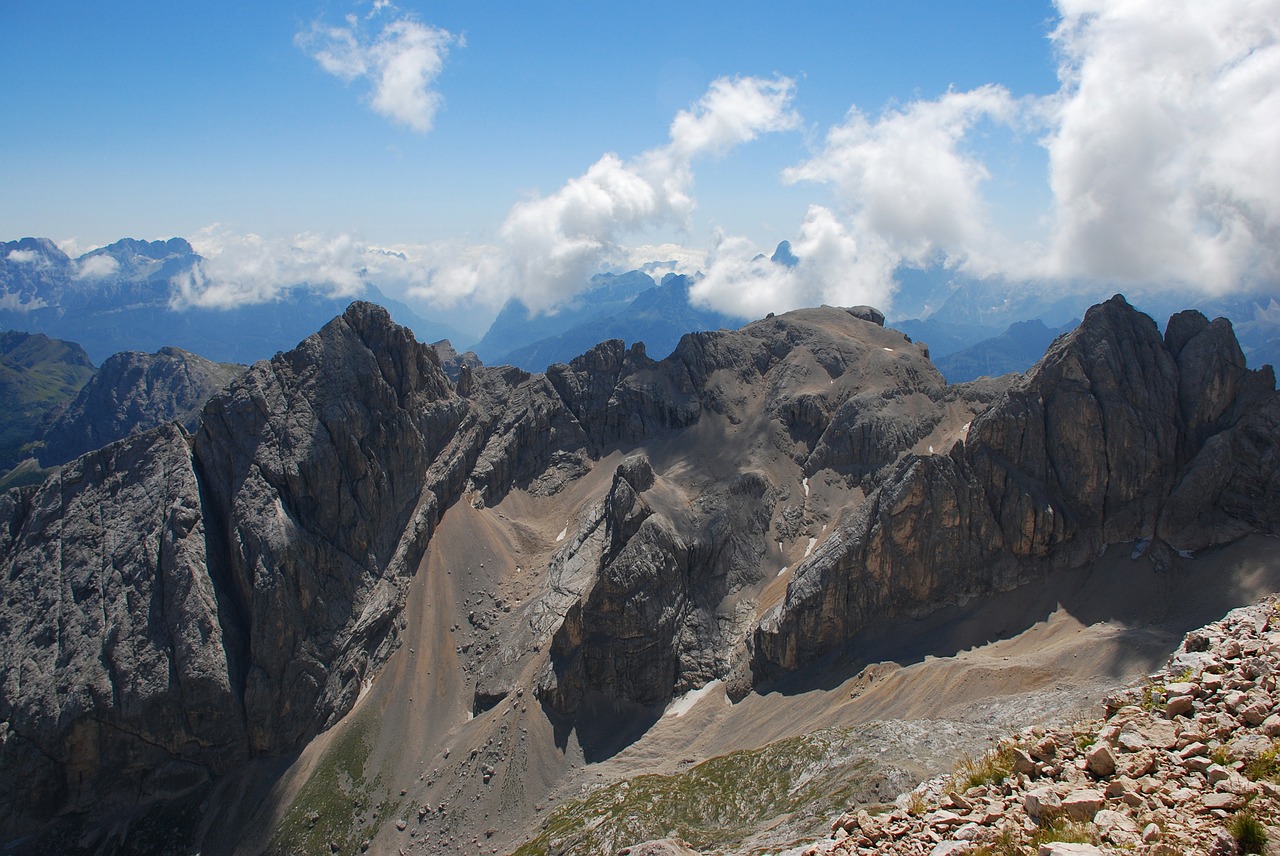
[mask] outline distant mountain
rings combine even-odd
[[[42,434],[67,404],[94,374],[94,366],[82,347],[74,343],[50,338],[42,334],[7,332],[0,335],[0,468],[0,474],[6,473],[31,454],[27,448],[34,438]]]
[[[740,327],[741,320],[715,311],[694,306],[689,299],[690,277],[668,273],[659,285],[640,270],[619,275],[605,274],[593,278],[593,287],[580,295],[573,305],[553,315],[532,316],[519,300],[509,301],[475,350],[489,365],[512,365],[531,371],[541,371],[553,364],[567,362],[605,339],[620,339],[627,343],[643,342],[648,355],[660,359],[672,351],[686,332]]]
[[[155,351],[168,346],[183,348],[217,361],[249,363],[288,349],[346,308],[352,298],[330,296],[321,288],[302,283],[285,290],[277,300],[229,309],[189,307],[175,310],[171,305],[174,276],[190,272],[202,259],[183,238],[152,242],[124,239],[72,259],[46,238],[26,238],[0,244],[0,328],[25,330],[78,341],[95,361],[121,351]],[[388,298],[370,283],[360,297],[384,305],[398,322],[407,326],[426,342],[460,335],[448,326],[423,319],[403,304]]]
[[[982,376],[994,377],[1011,372],[1025,372],[1040,358],[1054,339],[1078,325],[1078,319],[1056,328],[1050,328],[1038,319],[1013,323],[1000,335],[977,343],[957,352],[935,358],[935,364],[950,384],[973,380]]]
[[[689,302],[690,279],[682,275],[668,274],[660,285],[643,291],[617,313],[596,317],[578,324],[559,334],[510,351],[497,361],[533,371],[541,371],[554,364],[567,362],[606,339],[620,339],[629,344],[642,342],[649,357],[663,358],[674,350],[682,335],[688,332],[740,327],[739,320],[715,311],[696,307]]]
[[[609,317],[626,308],[639,294],[657,285],[647,273],[637,270],[621,274],[604,273],[592,277],[590,287],[570,302],[557,308],[553,313],[533,314],[519,298],[509,298],[482,339],[472,348],[486,364],[493,365],[506,362],[505,357],[517,349],[558,336],[586,322]],[[605,337],[591,339],[592,346]]]
[[[1088,307],[1123,289],[1117,283],[1037,281],[1012,283],[999,277],[978,278],[941,267],[920,270],[901,268],[894,272],[900,284],[886,323],[929,345],[934,361],[991,339],[1002,337],[1009,326],[1018,322],[1036,320],[1055,330],[1082,317]],[[1231,320],[1240,345],[1251,368],[1280,361],[1280,302],[1270,293],[1208,296],[1190,289],[1170,286],[1127,291],[1135,307],[1155,317],[1167,317],[1184,308],[1194,308],[1210,318],[1225,317]],[[1016,369],[1028,368],[1030,361]]]
[[[135,433],[172,421],[182,422],[188,430],[195,430],[203,404],[247,368],[242,365],[215,362],[176,348],[164,348],[156,353],[122,352],[109,357],[94,376],[88,381],[45,435],[43,446],[36,455],[45,468],[58,465]]]

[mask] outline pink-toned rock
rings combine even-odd
[[[1165,705],[1165,714],[1167,718],[1172,719],[1178,716],[1185,716],[1192,713],[1194,706],[1194,698],[1190,694],[1171,697]]]
[[[1095,846],[1089,844],[1058,842],[1047,843],[1039,846],[1038,856],[1106,856],[1106,852]]]
[[[1248,725],[1255,726],[1259,726],[1270,714],[1270,706],[1260,701],[1256,701],[1239,710],[1238,714]]]
[[[1045,815],[1054,815],[1062,809],[1062,801],[1055,791],[1048,787],[1042,787],[1028,792],[1024,798],[1024,808],[1030,817],[1038,819]]]
[[[1201,801],[1205,811],[1209,811],[1217,809],[1228,811],[1235,811],[1244,807],[1246,803],[1246,798],[1235,794],[1220,792],[1213,792],[1203,796]]]
[[[1116,772],[1117,764],[1116,756],[1110,746],[1104,742],[1092,745],[1086,754],[1086,767],[1088,771],[1101,778],[1108,778]]]
[[[1070,793],[1061,800],[1062,811],[1070,819],[1080,821],[1091,821],[1096,813],[1104,807],[1105,799],[1102,794],[1095,790],[1078,790]]]

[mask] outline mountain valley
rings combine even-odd
[[[706,851],[772,852],[814,836],[850,804],[883,804],[1009,729],[1092,708],[1104,695],[1160,665],[1184,633],[1280,586],[1280,401],[1271,367],[1249,368],[1229,322],[1180,311],[1162,330],[1118,296],[1093,308],[1026,373],[948,385],[927,354],[870,307],[801,309],[733,329],[687,334],[663,360],[612,339],[542,373],[442,359],[378,307],[358,302],[294,349],[226,378],[193,423],[166,422],[83,454],[38,484],[0,494],[2,582],[0,686],[0,831],[6,852],[517,852],[599,853],[677,832]],[[689,817],[688,802],[706,800],[705,815]]]

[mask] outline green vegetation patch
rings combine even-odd
[[[376,736],[377,720],[366,710],[351,717],[345,722],[289,808],[265,852],[270,856],[289,856],[309,854],[330,853],[334,844],[342,854],[359,852],[361,843],[372,838],[383,821],[394,814],[397,805],[383,796],[380,777],[366,780],[366,764]]]
[[[1228,825],[1228,830],[1237,843],[1240,853],[1245,854],[1262,854],[1265,850],[1268,839],[1266,828],[1248,809],[1233,816]]]
[[[1015,746],[1011,743],[1003,743],[996,748],[976,759],[966,756],[961,759],[953,776],[958,791],[963,792],[973,787],[1001,783],[1012,773],[1015,759],[1014,752]]]
[[[711,850],[739,845],[754,833],[800,812],[825,828],[826,818],[868,798],[871,761],[857,754],[868,751],[854,730],[824,729],[805,736],[787,739],[764,747],[715,757],[680,773],[643,775],[599,788],[585,798],[562,806],[550,816],[538,836],[517,850],[515,856],[613,853],[627,845],[675,834],[695,849]]]
[[[1272,746],[1246,762],[1243,772],[1246,777],[1254,781],[1268,780],[1274,782],[1280,782],[1280,744],[1273,742]]]

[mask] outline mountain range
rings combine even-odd
[[[806,815],[789,799],[809,780],[851,782],[839,798],[872,803],[976,743],[1010,711],[1062,710],[1163,658],[1182,631],[1280,581],[1280,399],[1271,367],[1250,368],[1228,320],[1180,310],[1163,328],[1118,296],[1090,308],[1027,372],[949,385],[927,352],[869,307],[800,309],[733,329],[687,333],[662,360],[614,338],[539,373],[451,358],[451,378],[439,354],[375,305],[358,301],[297,346],[230,378],[187,425],[169,420],[76,457],[43,482],[0,493],[0,848],[12,853],[513,852],[588,853],[653,837],[625,811],[614,826],[547,812],[552,804],[651,787],[639,771],[677,772],[703,759],[729,758],[754,781],[717,784],[737,820],[710,830],[733,853],[801,838]],[[650,290],[610,281],[630,304]]]
[[[174,278],[190,275],[203,260],[184,238],[146,242],[127,238],[72,259],[46,237],[0,242],[0,327],[76,341],[95,362],[121,351],[153,352],[165,347],[177,347],[219,362],[248,363],[290,348],[344,309],[351,297],[333,296],[327,289],[300,284],[282,290],[276,299],[230,308],[181,305],[175,299]],[[364,295],[387,307],[395,317],[427,341],[459,336],[452,328],[423,318],[366,283]]]

